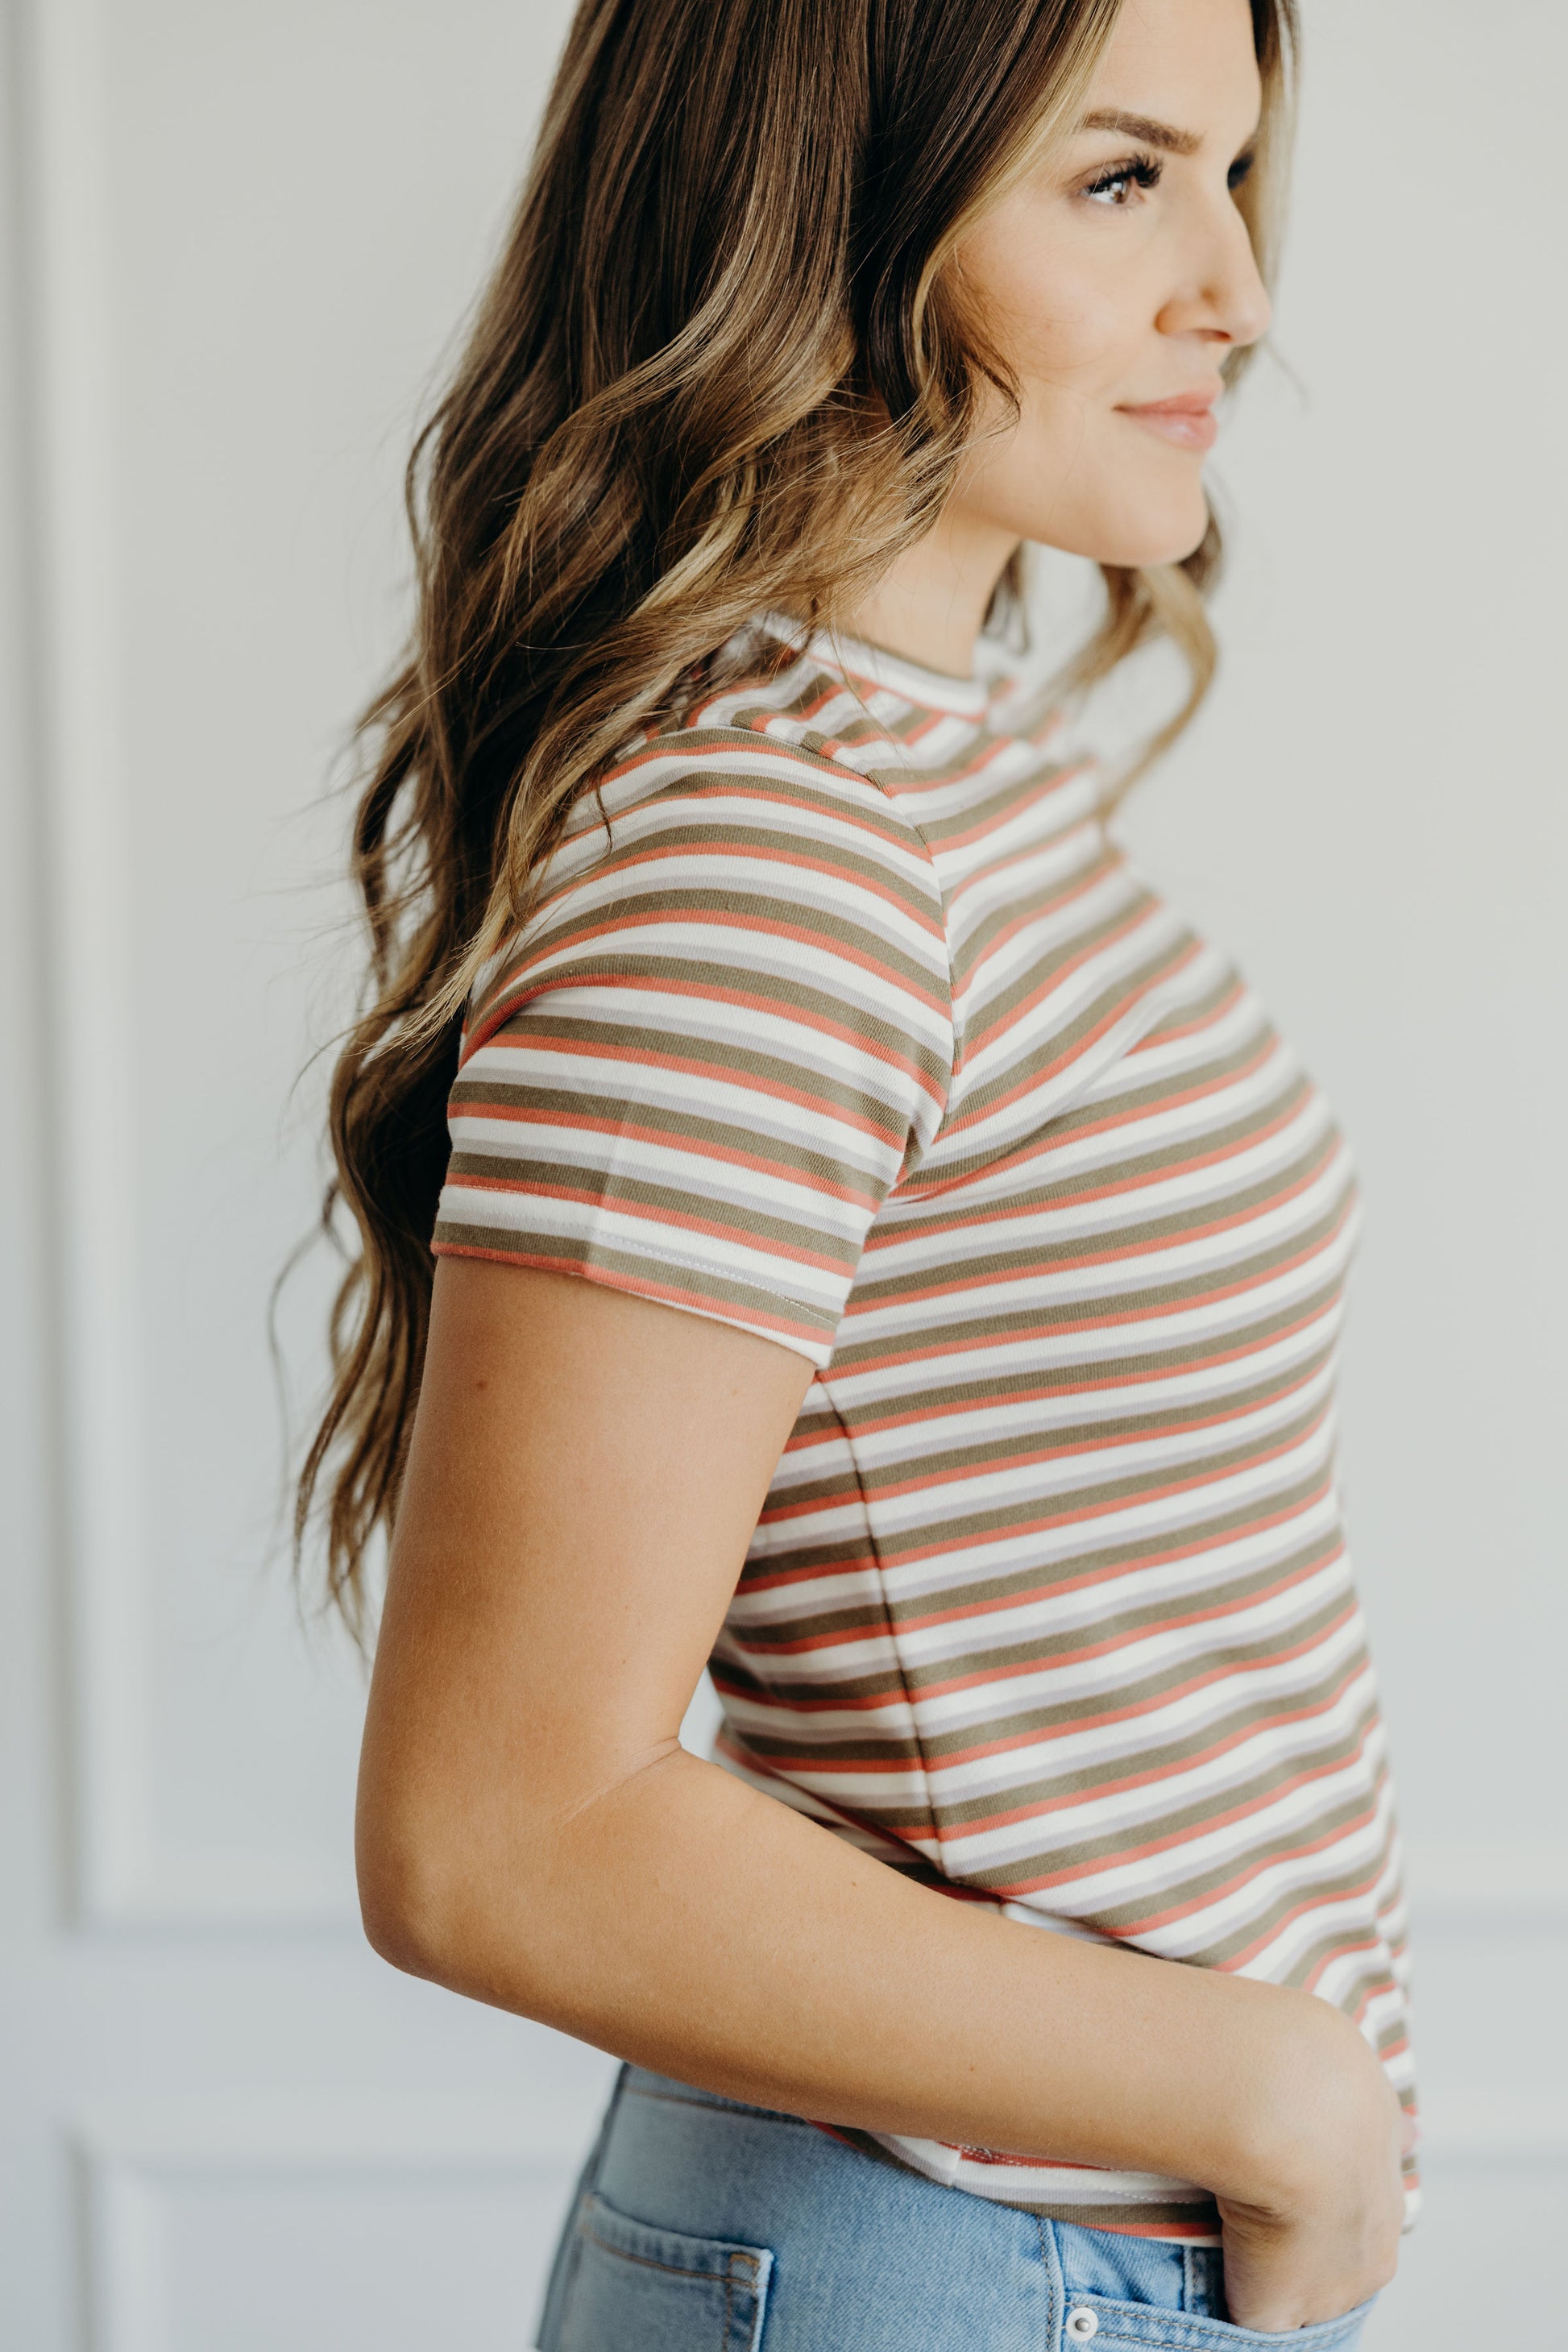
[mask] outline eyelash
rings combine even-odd
[[[1079,192],[1091,200],[1108,195],[1111,190],[1124,186],[1150,193],[1160,184],[1163,170],[1163,163],[1154,156],[1141,152],[1117,163]],[[1230,167],[1226,183],[1233,194],[1245,183],[1253,169],[1255,158],[1249,154],[1238,158]],[[1121,208],[1128,199],[1113,199],[1114,208]]]
[[[1121,187],[1136,187],[1147,194],[1157,186],[1163,175],[1163,163],[1156,158],[1147,154],[1138,154],[1123,160],[1108,169],[1080,192],[1089,199],[1106,197],[1112,190]],[[1113,199],[1118,209],[1127,199]]]

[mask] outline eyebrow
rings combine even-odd
[[[1166,125],[1152,118],[1116,110],[1100,110],[1086,115],[1079,126],[1083,131],[1101,131],[1118,133],[1180,156],[1190,156],[1197,152],[1203,142],[1198,135]]]

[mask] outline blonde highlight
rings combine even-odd
[[[433,1268],[428,1244],[447,1157],[446,1109],[465,1008],[484,970],[519,923],[569,813],[638,730],[676,719],[759,612],[793,612],[812,626],[841,627],[896,556],[936,522],[975,430],[980,386],[1006,377],[952,296],[948,266],[967,226],[1039,154],[1079,103],[1124,0],[584,0],[569,34],[513,227],[447,389],[416,442],[405,478],[417,609],[405,659],[358,722],[371,767],[353,824],[353,865],[369,935],[367,997],[335,1064],[328,1116],[336,1169],[322,1208],[329,1230],[348,1212],[355,1243],[331,1318],[332,1387],[296,1487],[296,1558],[320,1501],[326,1524],[326,1591],[358,1632],[365,1626],[364,1562],[375,1536],[391,1528],[422,1370]],[[1104,618],[1063,681],[1087,689],[1156,634],[1174,639],[1190,669],[1191,693],[1150,752],[1186,724],[1212,677],[1215,650],[1202,601],[1220,553],[1214,528],[1193,558],[1157,572],[1106,570]],[[1291,0],[1252,0],[1266,96],[1265,150],[1247,218],[1261,254],[1272,251],[1294,33]]]

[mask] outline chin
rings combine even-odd
[[[1050,518],[1046,529],[1024,534],[1109,566],[1130,569],[1178,565],[1198,549],[1208,530],[1210,516],[1207,499],[1194,468],[1194,483],[1176,497],[1166,481],[1154,493],[1134,499],[1121,497],[1096,509],[1087,503],[1075,517],[1064,517],[1059,509]]]
[[[1127,517],[1124,528],[1108,528],[1097,547],[1084,550],[1100,562],[1126,568],[1146,568],[1177,565],[1196,551],[1207,533],[1210,517],[1207,501],[1201,492],[1198,497],[1163,513],[1144,511],[1135,518]]]
[[[1100,560],[1120,564],[1179,564],[1202,548],[1208,527],[1208,499],[1200,468],[1188,457],[1182,468],[1191,473],[1173,498],[1173,485],[1161,485],[1167,497],[1146,499],[1137,515],[1126,515],[1126,529],[1117,534],[1127,552]]]

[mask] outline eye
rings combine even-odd
[[[1148,155],[1137,155],[1121,161],[1079,190],[1081,194],[1107,207],[1124,207],[1131,202],[1135,191],[1151,192],[1160,182],[1163,167],[1158,159]]]
[[[1253,152],[1247,152],[1236,160],[1230,167],[1227,175],[1227,185],[1232,192],[1240,188],[1249,177],[1254,170],[1257,159]]]

